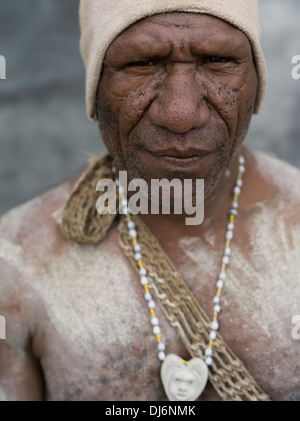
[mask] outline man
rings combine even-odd
[[[95,212],[97,194],[88,187],[90,178],[96,177],[101,169],[96,163],[81,178],[68,199],[77,177],[1,217],[1,283],[0,308],[7,325],[6,339],[1,341],[0,365],[1,379],[0,397],[4,400],[165,400],[169,394],[166,378],[160,379],[161,360],[157,358],[157,347],[165,354],[178,354],[184,361],[183,366],[188,370],[190,357],[210,357],[207,346],[212,341],[212,364],[208,364],[209,380],[198,400],[242,399],[238,392],[249,384],[255,394],[244,393],[246,400],[300,400],[300,345],[291,335],[292,317],[300,311],[299,260],[299,171],[288,165],[242,146],[253,112],[258,112],[262,103],[266,83],[264,63],[259,43],[256,2],[216,1],[164,1],[163,11],[154,1],[138,3],[133,11],[131,1],[107,2],[81,0],[82,53],[87,67],[87,101],[89,118],[98,120],[104,141],[118,171],[127,171],[129,181],[139,177],[149,184],[152,179],[205,179],[205,218],[201,225],[186,226],[185,215],[142,215],[136,219],[137,234],[131,236],[141,243],[140,268],[146,268],[154,304],[150,305],[151,315],[158,320],[162,339],[153,336],[149,314],[134,259],[130,259],[130,233],[123,229],[125,217],[101,216]],[[179,297],[178,306],[187,299],[198,312],[197,302],[211,320],[216,308],[213,303],[221,267],[227,271],[221,303],[219,335],[214,344],[207,331],[207,343],[190,341],[185,332],[193,331],[195,338],[207,320],[194,320],[191,313],[171,304]],[[234,188],[237,178],[243,182],[238,200],[238,215],[230,220],[234,230],[228,267],[223,253]],[[182,275],[183,279],[177,294],[172,286],[169,295],[159,294],[161,285],[166,287]],[[63,206],[64,210],[60,224],[54,218]],[[110,160],[102,160],[105,179]],[[175,318],[171,326],[168,315],[172,310]],[[230,369],[226,371],[222,364],[225,360]],[[241,368],[243,375],[236,374],[237,367]]]

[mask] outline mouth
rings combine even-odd
[[[182,399],[186,398],[187,394],[186,393],[178,392],[177,395],[178,398]]]
[[[189,149],[183,150],[172,149],[168,149],[168,150],[148,151],[153,157],[161,162],[164,166],[171,167],[173,170],[177,168],[181,170],[185,169],[190,170],[197,167],[205,161],[213,152],[208,150]]]

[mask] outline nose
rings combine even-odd
[[[179,391],[183,393],[184,392],[186,392],[187,388],[185,383],[183,382],[181,382],[179,386]]]
[[[185,64],[180,64],[177,66],[173,66],[172,70],[168,72],[162,83],[158,89],[158,95],[152,103],[149,109],[149,117],[152,123],[158,126],[166,128],[173,132],[183,134],[194,128],[200,128],[205,126],[209,120],[209,109],[205,98],[206,94],[206,90],[203,82],[197,73],[190,68],[185,67]]]

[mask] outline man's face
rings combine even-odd
[[[182,401],[187,401],[194,400],[198,397],[199,387],[199,383],[195,377],[192,371],[184,370],[181,369],[174,373],[170,380],[170,384],[169,387],[170,389],[169,393],[173,400]]]
[[[167,13],[146,18],[132,25],[113,41],[107,52],[97,94],[97,110],[99,124],[103,139],[119,170],[128,170],[128,179],[141,178],[150,183],[151,179],[196,178],[205,180],[205,192],[207,197],[211,193],[234,157],[236,151],[246,135],[255,103],[257,87],[257,76],[250,44],[245,34],[220,19],[205,15],[188,13]]]

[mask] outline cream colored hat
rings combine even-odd
[[[179,11],[208,14],[223,19],[243,31],[247,36],[251,43],[259,79],[258,93],[254,112],[259,114],[264,99],[267,83],[267,75],[266,66],[260,42],[261,34],[258,12],[258,0],[135,0],[81,0],[79,9],[81,33],[80,49],[86,68],[86,101],[88,118],[93,122],[96,118],[95,108],[96,102],[96,93],[104,59],[107,49],[114,39],[124,30],[132,24],[147,16],[165,12]]]

